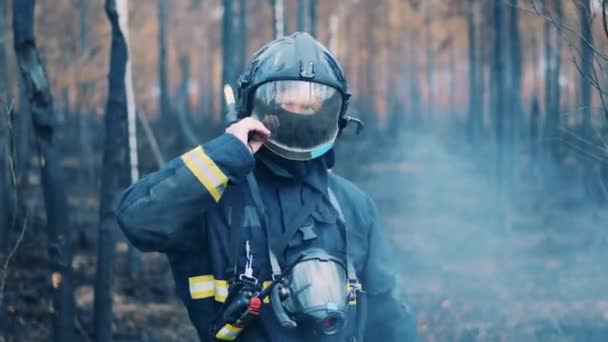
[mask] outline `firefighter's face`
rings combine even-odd
[[[311,96],[311,91],[310,84],[305,82],[300,83],[294,83],[297,85],[286,89],[281,89],[277,91],[277,97],[276,102],[285,110],[292,113],[306,116],[316,114],[322,106],[322,101],[320,101],[319,97]]]

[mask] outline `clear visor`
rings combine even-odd
[[[253,105],[252,116],[262,122],[271,132],[271,137],[264,143],[269,149],[287,159],[306,160],[315,158],[325,153],[330,149],[338,134],[338,120],[343,102],[342,94],[333,87],[313,82],[294,80],[284,80],[265,83],[256,89]]]

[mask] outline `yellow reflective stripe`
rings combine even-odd
[[[229,341],[234,341],[238,336],[243,329],[243,327],[236,326],[231,324],[226,324],[217,332],[215,336],[217,339]]]
[[[182,155],[181,157],[185,164],[188,168],[208,191],[217,203],[218,202],[227,184],[228,180],[226,176],[213,161],[205,153],[202,147],[200,146]]]
[[[347,291],[349,294],[353,291],[355,291],[359,288],[348,284],[347,283],[346,287]],[[355,295],[354,294],[353,299],[349,300],[348,304],[351,305],[353,305],[357,303],[357,299],[356,292]],[[360,286],[359,287],[360,289]],[[350,298],[350,295],[349,296]]]
[[[264,290],[266,288],[272,283],[272,282],[273,281],[264,281],[262,285]],[[270,296],[267,296],[267,297],[263,299],[264,304],[265,303],[269,303],[270,301]]]
[[[228,295],[228,282],[225,280],[215,280],[215,300],[219,302],[224,303]]]
[[[216,301],[224,303],[228,295],[228,281],[219,279],[216,280],[213,275],[203,275],[201,276],[189,277],[189,285],[191,297],[193,299],[201,299],[213,297]]]
[[[189,277],[189,286],[190,294],[192,299],[201,299],[208,298],[213,296],[215,292],[214,280],[212,275],[205,275],[203,276]]]

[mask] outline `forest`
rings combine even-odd
[[[331,50],[343,66],[352,96],[348,114],[366,123],[360,134],[349,128],[338,138],[334,171],[366,190],[377,203],[384,232],[394,248],[403,297],[416,314],[421,341],[608,341],[608,5],[608,0],[122,0],[0,0],[0,341],[192,341],[198,339],[184,307],[175,295],[175,286],[165,254],[142,253],[129,244],[117,225],[113,209],[123,189],[185,152],[223,133],[226,108],[223,85],[233,86],[255,52],[272,39],[305,30]]]

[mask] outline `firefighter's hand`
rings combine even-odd
[[[247,145],[254,155],[261,147],[264,141],[270,136],[271,132],[259,121],[250,117],[247,117],[231,125],[226,129],[226,133],[230,133],[236,137],[242,142]]]

